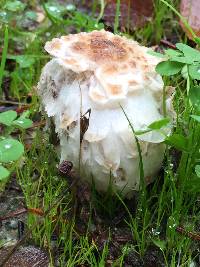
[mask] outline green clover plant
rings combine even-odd
[[[7,181],[13,166],[13,162],[15,162],[20,159],[24,152],[24,148],[23,144],[19,141],[11,137],[11,133],[17,128],[21,130],[27,129],[28,128],[32,126],[32,121],[28,118],[29,112],[24,112],[21,116],[17,117],[17,112],[10,110],[11,111],[7,111],[0,113],[0,122],[4,127],[3,133],[0,137],[0,191],[2,191]]]
[[[186,85],[188,100],[189,98],[190,112],[195,113],[189,116],[194,123],[200,124],[200,51],[189,46],[181,43],[176,43],[176,49],[169,49],[165,50],[164,54],[158,53],[153,51],[149,51],[150,54],[159,57],[163,59],[156,67],[156,71],[163,76],[173,76],[179,74],[187,81]],[[189,144],[189,140],[185,135],[175,133],[170,136],[166,138],[165,143],[171,145],[177,149],[186,153],[190,153],[191,148],[191,144]],[[197,192],[200,188],[199,178],[200,178],[200,163],[199,154],[195,159],[194,168],[194,172],[191,179],[186,183],[185,187],[187,191]],[[200,129],[199,125],[197,125],[196,130]]]
[[[173,49],[169,49],[165,50],[165,54],[163,54],[149,50],[149,54],[154,55],[158,57],[163,58],[164,61],[161,62],[157,65],[156,70],[158,73],[164,76],[171,76],[177,74],[181,72],[184,78],[188,78],[188,77],[194,80],[200,80],[200,51],[197,50],[185,44],[180,43],[176,43],[176,50]]]
[[[163,59],[156,67],[156,72],[163,76],[172,76],[181,73],[183,78],[187,79],[187,89],[189,96],[190,102],[195,108],[198,107],[200,108],[200,85],[197,84],[200,79],[200,51],[197,50],[185,44],[177,43],[176,45],[176,49],[167,49],[164,54],[152,51],[152,50],[148,51],[149,54],[156,56]],[[162,127],[167,126],[170,121],[168,117],[163,119],[155,122],[147,127],[144,131],[136,132],[136,135],[140,135],[154,130],[162,132]],[[181,135],[175,134],[166,138],[166,143],[168,142],[174,145],[177,145],[177,148],[183,150],[187,150],[185,138]]]

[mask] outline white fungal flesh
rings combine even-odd
[[[100,191],[106,191],[110,182],[114,188],[120,191],[125,195],[139,188],[140,177],[139,168],[139,156],[134,136],[130,126],[123,112],[123,108],[135,131],[145,130],[152,122],[162,119],[163,80],[155,71],[155,67],[158,62],[156,58],[147,54],[147,48],[140,46],[133,41],[102,30],[65,36],[47,43],[44,48],[54,57],[44,68],[38,86],[38,93],[40,94],[48,116],[54,118],[57,133],[59,134],[61,150],[61,160],[69,160],[73,162],[76,170],[80,171],[82,177],[90,182],[94,180],[96,188]],[[165,147],[163,143],[164,137],[170,133],[171,125],[162,129],[162,133],[153,131],[138,136],[142,153],[145,179],[147,183],[151,182],[162,163]],[[171,102],[171,95],[167,100],[167,110],[171,117],[173,113]],[[89,122],[88,126],[83,130],[82,122]]]

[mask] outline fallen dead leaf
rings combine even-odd
[[[187,20],[192,29],[195,33],[196,35],[200,37],[200,18],[199,14],[200,10],[200,0],[181,0],[180,7],[180,12],[183,17]],[[180,21],[180,24],[183,29],[186,33],[189,38],[192,39],[193,39],[191,33],[187,30],[182,21]]]
[[[119,26],[121,30],[123,30],[128,29],[132,31],[136,28],[142,27],[143,26],[152,19],[153,13],[153,1],[151,0],[121,0],[120,5],[120,9]],[[113,27],[115,19],[116,9],[116,0],[107,0],[107,3],[104,12],[104,13],[103,19],[106,25]]]

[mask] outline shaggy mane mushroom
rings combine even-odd
[[[54,57],[43,69],[38,86],[38,92],[42,99],[43,104],[49,117],[53,117],[60,140],[61,154],[61,161],[66,160],[72,161],[75,167],[86,180],[90,181],[94,180],[96,187],[99,191],[106,191],[110,182],[116,190],[122,191],[124,195],[130,194],[139,188],[139,157],[136,144],[129,124],[121,108],[123,108],[136,131],[142,130],[155,121],[162,119],[163,83],[161,76],[155,72],[155,67],[159,60],[147,53],[148,48],[141,46],[135,41],[102,30],[88,33],[71,34],[60,38],[55,38],[51,41],[46,43],[45,50]],[[164,136],[170,133],[171,125],[162,129],[164,135],[156,131],[152,131],[138,136],[142,153],[145,178],[147,183],[151,182],[162,164],[165,148],[163,142]],[[171,96],[167,100],[167,111],[170,117],[172,113]]]

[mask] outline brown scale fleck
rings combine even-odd
[[[68,114],[64,113],[62,113],[61,122],[60,127],[64,129],[70,125],[71,125],[73,121],[72,117],[69,117]]]
[[[81,53],[85,51],[83,50],[86,50],[88,48],[86,43],[81,41],[79,41],[75,42],[72,46],[72,49],[76,51],[77,52],[81,52]]]
[[[116,73],[118,70],[117,66],[115,65],[106,65],[103,69],[103,73],[108,74],[106,75],[111,75]]]
[[[73,64],[71,65],[77,64],[77,61],[71,58],[69,59],[62,60],[65,62],[63,63],[69,64]]]
[[[136,68],[136,61],[131,60],[130,62],[129,60],[129,64],[131,68]]]
[[[129,82],[130,87],[131,86],[135,86],[138,85],[138,82],[137,82],[133,80],[132,80],[130,81]]]
[[[133,54],[134,50],[133,48],[129,46],[128,48],[129,52],[132,52]]]
[[[59,40],[56,40],[52,42],[51,45],[51,49],[55,50],[59,50],[61,48],[61,44]]]
[[[118,95],[122,93],[121,86],[117,85],[115,85],[109,84],[108,87],[109,93],[113,95]]]
[[[142,67],[144,71],[148,71],[149,69],[149,65],[145,64],[143,65],[142,66]]]
[[[146,81],[150,80],[149,79],[148,75],[143,75],[143,79]]]
[[[112,41],[104,37],[106,36],[100,32],[94,32],[88,36],[87,35],[86,41],[88,42],[75,42],[73,45],[73,49],[83,52],[83,46],[88,51],[86,52],[90,51],[90,56],[91,56],[96,60],[102,58],[108,57],[113,59],[116,58],[121,58],[125,56],[126,55],[126,51],[122,46],[122,44],[120,47],[121,39],[118,37],[114,37]]]
[[[137,56],[136,55],[135,60],[139,61],[142,60],[141,57],[142,56]]]
[[[100,37],[101,39],[102,35],[105,35],[101,33],[103,32],[101,32],[95,31],[91,33],[91,37],[93,38],[97,38]]]
[[[122,46],[115,42],[108,39],[102,38],[93,38],[95,39],[91,39],[90,45],[91,53],[91,57],[96,61],[100,61],[105,58],[109,60],[125,60],[127,56],[127,52]]]
[[[141,62],[145,63],[144,64],[148,65],[148,62],[146,58],[145,58],[142,54],[139,58]]]
[[[63,41],[69,41],[70,39],[70,37],[68,36],[63,36],[61,37]]]
[[[123,64],[122,67],[123,72],[126,72],[129,67],[129,65],[127,64]]]
[[[105,97],[101,95],[94,91],[93,91],[91,95],[92,98],[97,100],[101,100],[99,101],[104,100],[105,100]]]
[[[114,43],[119,45],[120,43],[122,45],[123,44],[124,45],[123,39],[122,41],[121,37],[116,36],[115,35],[112,39]],[[123,43],[122,43],[122,42],[123,42]]]

